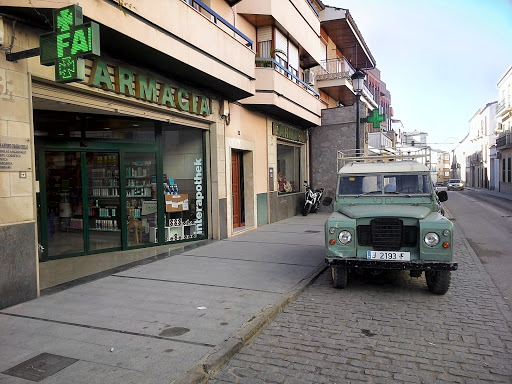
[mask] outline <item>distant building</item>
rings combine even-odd
[[[413,146],[427,146],[427,139],[428,133],[416,131],[411,131],[413,132],[403,132],[402,134],[401,141],[402,145]]]

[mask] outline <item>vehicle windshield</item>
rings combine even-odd
[[[448,182],[453,183],[460,183],[460,179],[450,179],[450,181]]]
[[[420,194],[431,194],[431,185],[429,175],[422,174],[418,175],[404,174],[393,174],[391,175],[352,175],[340,176],[338,186],[338,195],[345,195],[388,194],[403,194],[407,195]]]

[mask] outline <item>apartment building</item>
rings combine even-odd
[[[496,140],[495,130],[496,124],[496,112],[497,102],[491,102],[482,107],[473,115],[469,121],[469,134],[468,139],[471,144],[470,152],[466,156],[466,185],[476,187],[490,189],[491,185],[495,185],[495,158],[491,157],[491,147],[495,144]]]
[[[336,169],[319,162],[330,144],[328,159],[335,163],[336,149],[354,148],[356,96],[350,76],[358,69],[375,69],[376,63],[348,10],[330,7],[319,0],[182,0],[128,1],[123,9],[113,0],[83,0],[78,7],[72,1],[23,0],[1,0],[0,5],[0,261],[0,309],[38,296],[41,290],[167,252],[186,243],[209,239],[220,239],[298,214],[303,200],[303,181],[323,172],[332,176]],[[383,94],[390,104],[390,95],[376,85],[379,76],[366,74],[365,85],[358,100],[362,118],[379,107]],[[362,149],[367,145],[369,123],[360,123]]]
[[[512,65],[497,84],[498,96],[498,102],[496,112],[497,127],[496,132],[497,136],[495,149],[497,162],[499,162],[498,174],[499,186],[500,192],[508,193],[512,193]]]

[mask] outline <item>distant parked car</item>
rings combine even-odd
[[[464,183],[459,179],[450,179],[447,187],[448,191],[456,190],[460,190],[460,191],[464,190]]]
[[[435,190],[436,192],[443,191],[447,191],[447,186],[442,182],[436,182],[435,185]]]

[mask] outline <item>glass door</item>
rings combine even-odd
[[[88,251],[95,251],[112,248],[117,248],[122,246],[121,230],[122,226],[121,215],[120,178],[119,171],[119,156],[117,152],[95,152],[86,154],[87,164],[87,182],[88,222],[89,233],[88,240]]]
[[[127,220],[126,234],[128,247],[138,246],[145,244],[158,242],[157,228],[156,169],[156,155],[153,153],[125,153],[124,157],[125,167],[126,212]]]
[[[73,151],[68,152],[60,151],[44,152],[44,162],[46,177],[46,206],[47,257],[58,257],[63,255],[80,253],[84,251],[84,224],[82,190],[81,159],[81,153]]]

